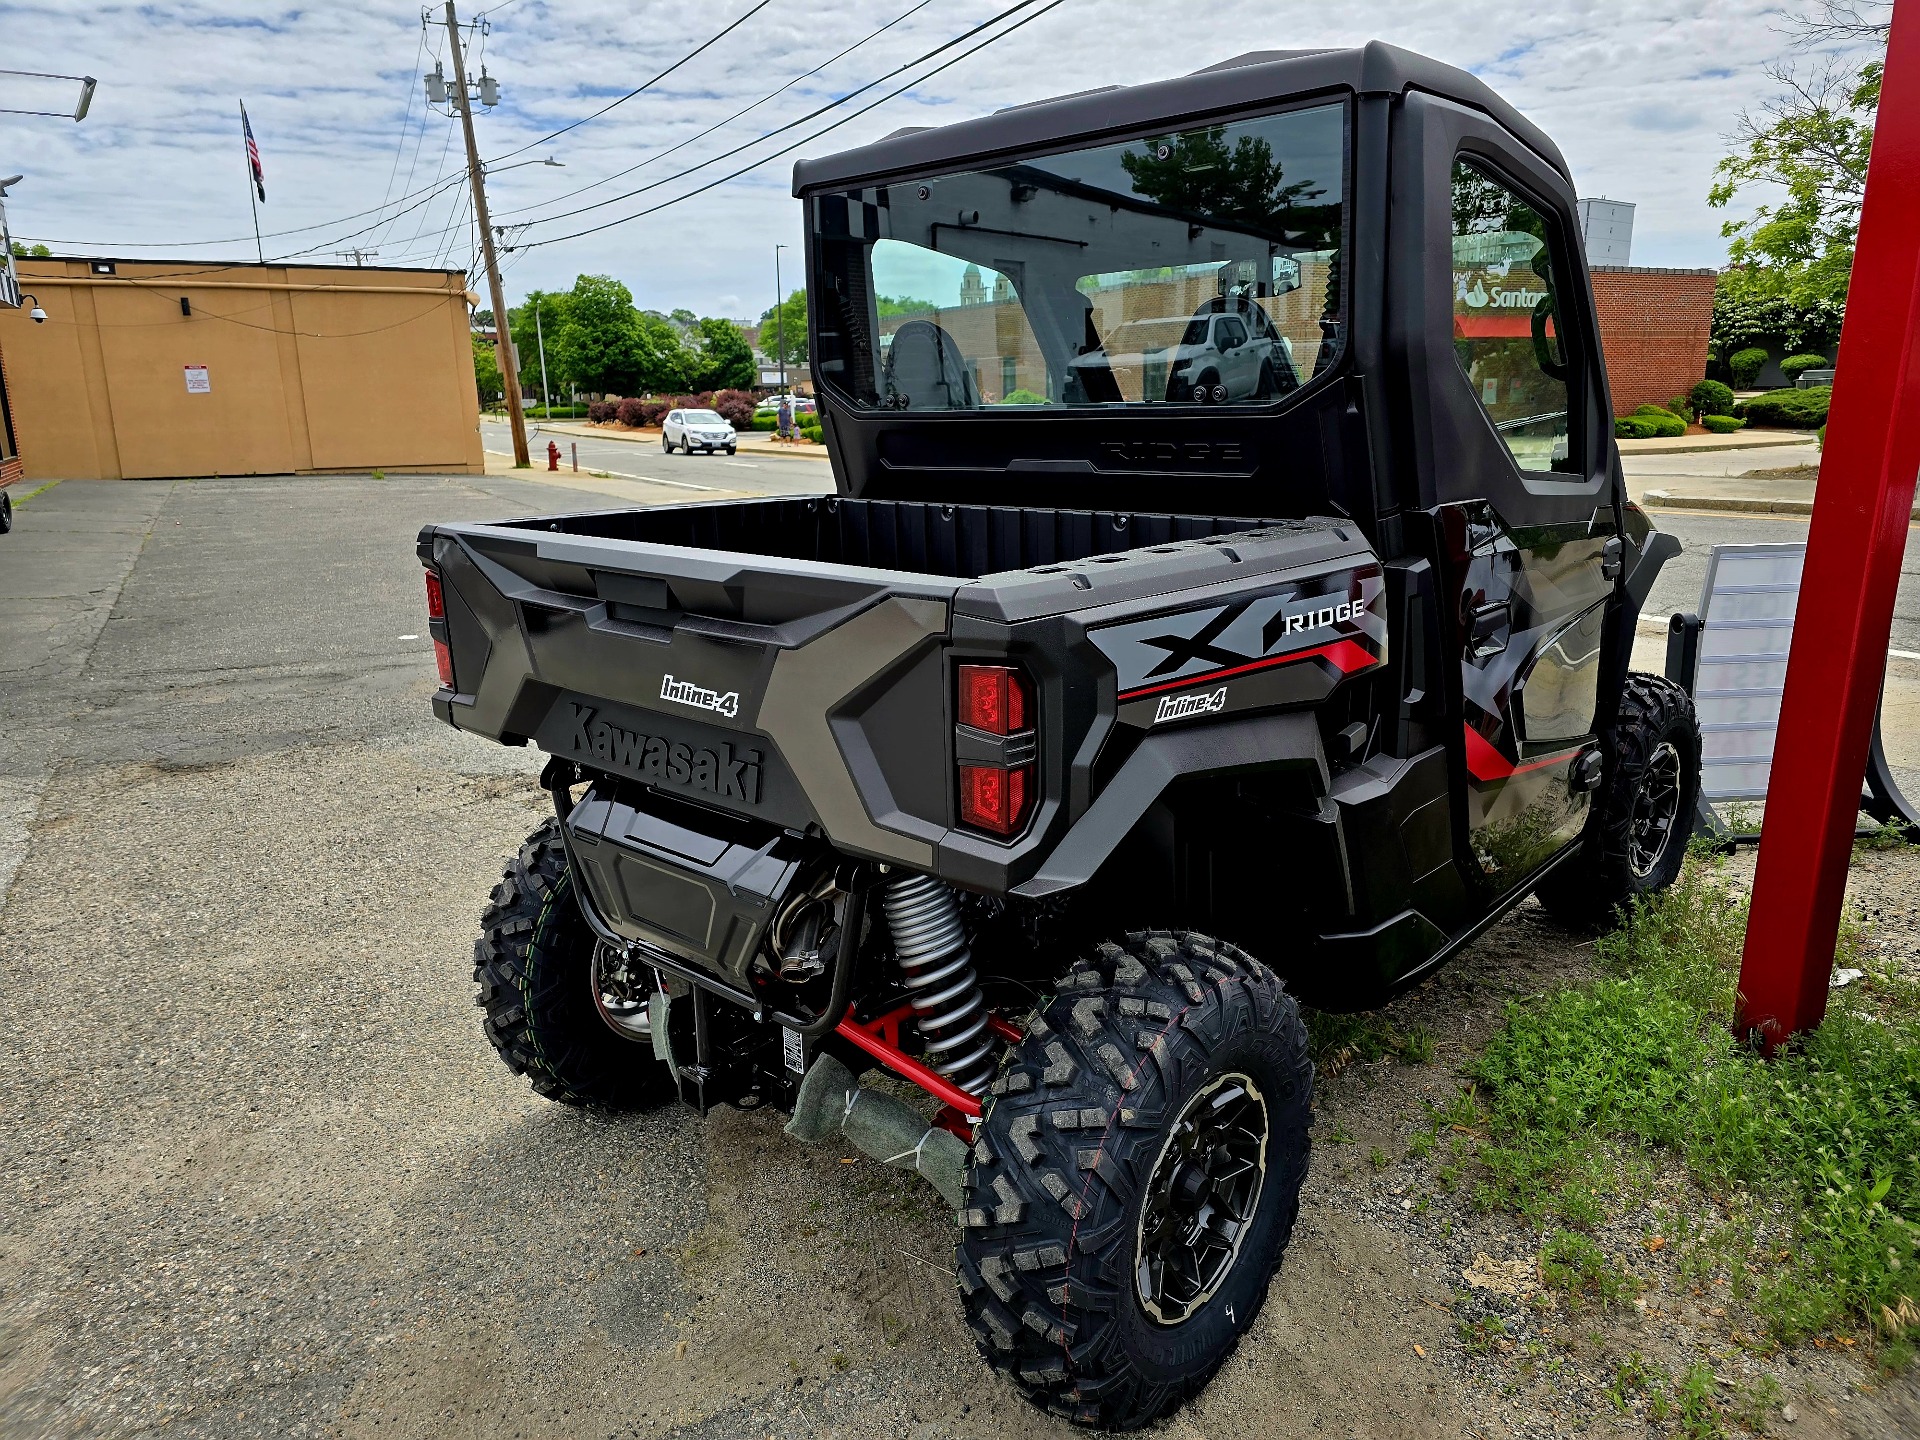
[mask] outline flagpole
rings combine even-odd
[[[255,197],[255,182],[252,157],[246,154],[243,147],[243,156],[246,160],[246,183],[256,240],[256,252],[258,261],[264,265],[264,256],[258,224],[257,201]],[[243,120],[243,136],[248,128],[243,100],[238,104]]]

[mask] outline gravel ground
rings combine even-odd
[[[601,503],[521,480],[392,478],[59,485],[23,507],[0,569],[0,944],[8,980],[0,1049],[0,1433],[9,1436],[984,1436],[1070,1433],[1026,1405],[978,1362],[952,1292],[950,1228],[922,1182],[840,1151],[792,1146],[770,1112],[595,1117],[540,1102],[490,1054],[471,1003],[470,948],[477,913],[502,861],[544,813],[532,754],[483,745],[435,724],[413,533],[420,522]],[[1162,1429],[1178,1437],[1560,1435],[1621,1424],[1598,1390],[1614,1349],[1667,1346],[1661,1316],[1608,1316],[1601,1344],[1563,1362],[1463,1346],[1456,1326],[1482,1313],[1514,1313],[1564,1354],[1566,1320],[1462,1279],[1465,1268],[1520,1288],[1531,1237],[1431,1199],[1430,1172],[1403,1158],[1411,1132],[1496,1025],[1505,1000],[1583,973],[1587,953],[1528,906],[1390,1014],[1438,1034],[1432,1065],[1351,1062],[1324,1081],[1316,1165],[1293,1246],[1255,1330],[1202,1398]],[[1911,1384],[1872,1390],[1857,1359],[1807,1351],[1796,1434],[1916,1433]],[[1879,856],[1887,877],[1867,899],[1896,943],[1912,944],[1914,872]]]

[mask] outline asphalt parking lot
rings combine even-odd
[[[918,1179],[785,1141],[768,1113],[589,1115],[542,1103],[492,1057],[471,1001],[472,928],[502,861],[544,814],[535,756],[459,736],[431,719],[433,668],[413,536],[422,522],[606,505],[606,497],[518,479],[399,477],[62,484],[31,499],[0,549],[0,950],[7,963],[0,1084],[0,1435],[1064,1435],[979,1365],[953,1295],[947,1225]],[[1443,1277],[1407,1260],[1391,1225],[1359,1216],[1325,1181],[1254,1338],[1173,1434],[1459,1435],[1469,1405],[1457,1376],[1424,1360],[1450,1336]]]

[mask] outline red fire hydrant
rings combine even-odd
[[[558,471],[559,465],[560,452],[556,442],[550,439],[547,449],[548,467],[550,471]]]

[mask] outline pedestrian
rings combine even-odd
[[[792,440],[793,413],[790,396],[783,395],[780,399],[778,407],[778,433],[780,440]]]

